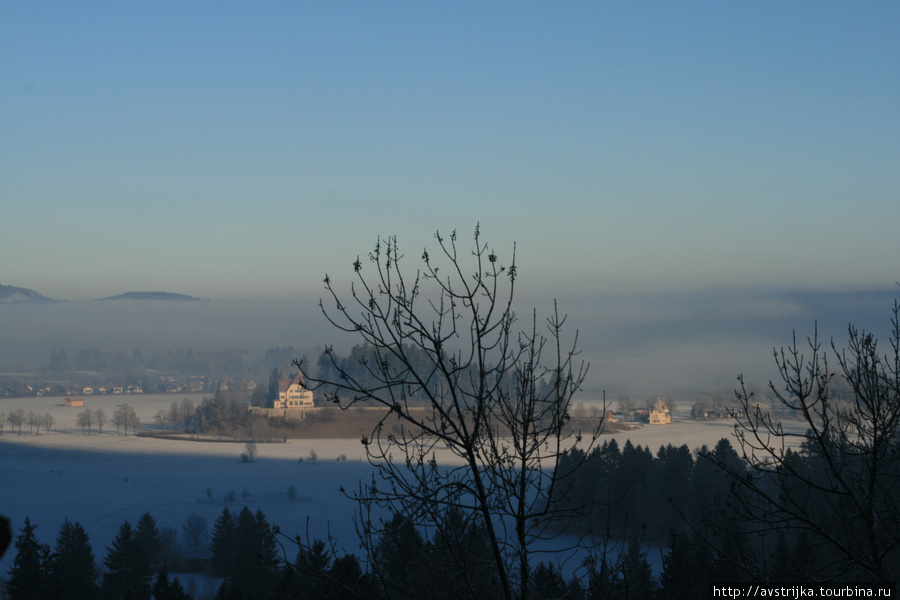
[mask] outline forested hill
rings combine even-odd
[[[33,290],[14,286],[0,285],[0,304],[45,304],[59,301],[44,296]]]
[[[177,301],[199,301],[203,299],[187,295],[167,292],[160,292],[129,292],[122,294],[98,299],[97,301],[118,300],[122,299],[137,300]]]

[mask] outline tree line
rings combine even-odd
[[[3,435],[7,422],[10,427],[10,431],[21,435],[23,426],[27,425],[29,428],[29,433],[39,435],[42,429],[49,434],[55,422],[55,418],[51,414],[47,413],[42,415],[33,411],[25,412],[24,409],[16,409],[7,414],[0,411],[0,435]]]
[[[203,518],[191,514],[182,527],[180,539],[171,528],[158,528],[155,519],[146,512],[133,527],[129,520],[123,523],[99,565],[82,524],[65,520],[60,527],[53,547],[39,541],[35,526],[28,517],[15,541],[16,556],[7,575],[6,596],[7,600],[46,600],[62,597],[73,600],[185,600],[192,596],[171,572],[186,566],[184,553],[202,557],[207,566],[197,567],[221,579],[215,600],[295,599],[310,600],[365,598],[373,600],[434,598],[452,600],[469,597],[494,598],[500,591],[500,577],[489,558],[491,550],[482,524],[466,521],[463,514],[456,511],[445,527],[426,536],[410,521],[397,513],[385,522],[383,532],[365,545],[362,558],[353,553],[338,553],[332,540],[313,540],[307,544],[299,537],[284,537],[277,526],[269,523],[262,511],[253,512],[245,506],[237,515],[224,508],[210,532]],[[656,592],[659,588],[643,551],[632,545],[618,569],[590,569],[585,577],[566,579],[558,568],[544,562],[535,567],[530,593],[534,598],[624,598],[640,589]]]

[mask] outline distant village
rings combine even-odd
[[[214,390],[216,383],[209,384],[204,376],[160,376],[153,378],[142,378],[141,383],[133,383],[127,384],[112,382],[102,385],[77,385],[70,383],[41,381],[41,375],[28,377],[22,376],[6,376],[0,383],[0,397],[68,396],[121,395],[179,393],[200,393]],[[257,385],[252,381],[240,381],[238,385],[251,389]]]
[[[277,396],[269,389],[252,379],[225,378],[212,381],[201,375],[185,376],[159,376],[155,378],[144,378],[142,383],[76,386],[72,384],[39,382],[34,380],[0,381],[0,397],[34,397],[47,396],[64,397],[66,406],[81,407],[86,399],[93,396],[159,394],[213,393],[218,389],[242,392],[251,400],[249,409],[252,416],[293,420],[302,420],[316,406],[313,392],[306,388],[302,376],[298,373],[290,377],[277,379]],[[615,409],[609,409],[605,416],[606,423],[623,426],[641,424],[655,426],[672,424],[673,418],[670,402],[658,397],[647,400],[644,408],[636,408],[620,402]],[[724,406],[722,402],[711,402],[706,398],[700,398],[692,406],[690,420],[715,420],[731,418],[735,413],[732,407]]]

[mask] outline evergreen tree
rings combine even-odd
[[[476,520],[467,521],[461,510],[451,509],[444,513],[439,522],[435,524],[436,531],[429,545],[427,556],[429,570],[433,571],[434,597],[458,599],[467,598],[495,598],[503,594],[499,588],[499,577],[491,557],[491,550],[484,527]]]
[[[265,408],[271,408],[274,406],[274,402],[279,399],[279,379],[281,378],[281,374],[276,366],[270,374],[265,401]]]
[[[631,542],[628,547],[622,559],[620,583],[620,597],[624,599],[638,598],[643,599],[654,599],[657,589],[657,582],[652,573],[652,569],[648,561],[646,552],[642,550],[637,542]]]
[[[109,546],[104,562],[108,572],[103,575],[102,593],[105,600],[149,600],[151,595],[151,585],[152,571],[143,547],[137,540],[132,526],[127,521],[121,526],[111,548]]]
[[[226,506],[214,525],[210,549],[212,553],[211,561],[214,573],[218,577],[226,577],[231,574],[235,563],[236,535],[237,524]]]
[[[277,547],[275,539],[262,511],[258,511],[255,515],[245,506],[239,514],[237,522],[235,556],[230,578],[232,588],[246,595],[264,598],[274,589],[278,574],[276,567],[277,555]]]
[[[377,587],[374,580],[367,574],[363,570],[355,554],[346,554],[335,560],[329,572],[329,576],[331,584],[327,597],[336,600],[354,600],[358,598],[378,598]]]
[[[710,564],[700,542],[686,534],[673,532],[671,536],[667,552],[663,557],[663,568],[660,578],[661,591],[659,597],[668,600],[705,600],[708,596],[708,588]]]
[[[567,594],[567,585],[560,571],[552,566],[542,562],[533,570],[529,588],[529,596],[538,599],[545,599],[568,598]]]
[[[330,563],[330,557],[322,540],[315,540],[308,546],[303,545],[298,538],[299,551],[293,564],[284,566],[276,593],[276,597],[289,597],[298,600],[307,600],[325,596],[327,588],[327,569]]]
[[[148,566],[155,571],[161,563],[162,553],[162,543],[160,534],[155,519],[148,513],[144,513],[138,522],[135,532],[135,543],[140,546],[148,562]]]
[[[34,533],[36,527],[31,524],[30,519],[26,517],[24,527],[21,534],[15,539],[15,546],[17,553],[12,567],[8,572],[9,578],[6,589],[6,600],[42,600],[49,597],[47,587],[48,572],[50,553],[50,549],[48,545],[40,543]]]
[[[428,597],[430,589],[429,582],[422,577],[426,545],[420,533],[411,522],[396,512],[391,520],[384,524],[384,528],[375,550],[374,563],[376,571],[388,596],[393,599],[414,599]]]
[[[154,600],[191,600],[191,598],[185,591],[179,582],[177,578],[173,579],[170,583],[166,570],[162,569],[158,574],[153,586],[153,596]]]
[[[52,597],[70,600],[91,600],[97,597],[99,573],[95,561],[95,557],[86,532],[79,522],[71,523],[67,518],[60,528],[49,567],[48,583]]]

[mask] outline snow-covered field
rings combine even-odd
[[[120,435],[107,423],[102,434],[83,435],[75,417],[86,408],[103,408],[109,416],[119,404],[129,402],[148,429],[157,410],[168,408],[172,401],[190,397],[197,405],[203,395],[146,395],[142,396],[87,396],[85,408],[66,408],[61,397],[16,398],[0,400],[0,414],[16,409],[53,414],[56,423],[51,434],[30,435],[26,424],[23,435],[10,433],[8,423],[0,440],[0,513],[10,518],[17,534],[27,516],[38,526],[39,539],[52,545],[63,518],[81,522],[88,532],[99,562],[125,519],[134,523],[148,511],[161,527],[179,528],[192,512],[207,519],[210,529],[225,505],[226,494],[231,490],[235,499],[228,509],[239,511],[245,504],[253,511],[260,509],[289,536],[299,533],[323,538],[330,532],[349,553],[359,551],[352,520],[355,504],[340,493],[341,487],[352,490],[371,473],[359,440],[290,440],[285,443],[259,444],[255,463],[241,463],[240,454],[245,450],[242,443],[178,441]],[[648,445],[654,454],[661,444],[687,444],[692,450],[732,434],[729,423],[676,423],[614,435],[621,446],[628,437],[636,444]],[[0,577],[5,577],[15,555],[12,548],[0,562]],[[292,501],[286,490],[293,485],[298,497]],[[212,502],[206,494],[212,489]]]

